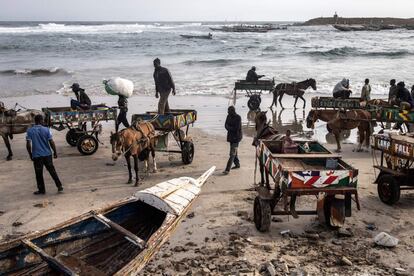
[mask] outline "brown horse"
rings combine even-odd
[[[9,110],[5,109],[1,103],[0,105],[0,135],[3,139],[8,151],[7,161],[12,160],[13,154],[9,138],[12,139],[14,134],[21,134],[26,132],[28,128],[34,124],[34,117],[38,114],[44,114],[38,110],[29,110],[21,111]]]
[[[304,81],[296,83],[297,82],[289,83],[282,83],[278,84],[272,92],[273,92],[273,99],[272,103],[270,107],[271,108],[272,108],[274,104],[277,108],[277,100],[279,97],[279,102],[283,110],[284,108],[281,101],[285,93],[286,94],[295,97],[294,109],[295,107],[296,109],[296,104],[298,100],[298,98],[302,99],[303,103],[303,108],[307,107],[306,106],[306,101],[303,97],[304,94],[306,90],[311,86],[313,90],[317,90],[316,81],[315,79],[311,78]]]
[[[313,129],[315,122],[319,120],[327,122],[327,127],[328,131],[334,133],[337,145],[337,152],[341,151],[340,137],[341,131],[346,130],[350,130],[358,128],[359,134],[359,142],[357,150],[358,152],[362,152],[362,145],[365,139],[366,152],[368,151],[370,140],[370,136],[372,132],[371,123],[371,115],[368,111],[360,109],[347,111],[329,110],[311,110],[308,115],[306,120],[307,122],[307,127]]]
[[[127,184],[132,183],[132,175],[130,157],[132,156],[134,160],[134,169],[136,178],[135,185],[137,187],[139,183],[138,168],[138,159],[141,161],[145,161],[145,170],[148,172],[149,155],[150,151],[153,159],[153,169],[156,173],[157,167],[155,157],[155,148],[157,140],[155,134],[155,130],[152,124],[148,122],[140,122],[135,125],[115,133],[111,133],[110,141],[112,146],[112,158],[115,162],[123,153],[127,162],[129,176]]]

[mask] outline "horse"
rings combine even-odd
[[[10,140],[12,140],[14,134],[21,134],[26,132],[34,123],[34,117],[39,114],[43,115],[42,111],[29,109],[24,111],[17,111],[12,109],[8,110],[0,103],[0,135],[3,139],[7,149],[8,153],[6,160],[12,160],[13,154],[11,147]]]
[[[267,119],[266,115],[267,111],[260,111],[256,113],[255,123],[256,125],[255,130],[256,128],[256,135],[255,137],[252,145],[256,147],[259,146],[259,141],[260,139],[267,140],[279,140],[283,138],[283,136],[279,134],[277,130],[271,126]],[[261,183],[263,186],[265,182],[267,186],[270,190],[269,178],[269,175],[265,173],[264,165],[259,161],[259,165],[261,177]],[[266,177],[266,182],[265,179],[265,175]]]
[[[336,139],[337,147],[337,152],[341,152],[340,135],[342,130],[350,130],[358,128],[359,134],[359,142],[357,152],[362,152],[362,145],[365,139],[366,152],[368,150],[370,141],[370,137],[372,132],[371,121],[371,115],[368,111],[360,109],[356,109],[354,110],[345,111],[331,110],[311,110],[308,115],[306,120],[308,128],[314,128],[315,121],[321,120],[327,123],[327,127],[328,131],[334,134]]]
[[[296,104],[298,100],[298,98],[302,99],[303,103],[303,108],[307,107],[306,106],[306,101],[303,97],[305,90],[307,90],[311,86],[313,90],[317,90],[316,81],[315,79],[311,78],[301,82],[285,83],[281,83],[276,86],[271,92],[273,93],[273,99],[272,103],[270,107],[271,108],[272,108],[274,104],[277,108],[277,100],[279,97],[279,102],[283,110],[284,108],[281,101],[285,93],[286,94],[295,97],[294,109],[295,108],[296,110]]]
[[[145,161],[145,169],[148,174],[149,166],[149,153],[151,153],[153,161],[153,171],[156,172],[157,168],[155,156],[155,148],[157,140],[154,126],[148,122],[140,122],[132,126],[115,133],[111,132],[110,141],[112,148],[112,157],[113,161],[117,161],[121,154],[124,154],[127,164],[129,176],[127,184],[132,184],[132,175],[130,157],[132,156],[134,160],[134,168],[136,180],[134,186],[138,186],[139,182],[138,169],[138,159],[141,161]]]

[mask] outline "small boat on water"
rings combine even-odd
[[[217,27],[210,27],[210,29],[214,31],[229,32],[247,32],[264,33],[268,32],[270,30],[267,26],[259,25],[250,25],[240,24],[242,25],[228,26],[224,26],[216,28]]]
[[[390,25],[392,24],[384,25],[377,25],[373,24],[365,25],[356,25],[340,24],[336,24],[331,26],[340,31],[375,31],[388,30],[392,30],[396,29],[401,28],[400,26],[396,25]]]
[[[212,39],[213,35],[210,33],[207,35],[183,35],[185,34],[180,35],[181,37],[189,39]]]
[[[136,275],[149,261],[153,255],[168,239],[200,193],[201,188],[208,178],[214,171],[214,166],[197,179],[186,177],[172,179],[136,193],[131,197],[120,201],[105,208],[83,214],[48,230],[32,233],[12,241],[0,243],[0,275],[31,275],[90,275],[94,276],[109,275]]]

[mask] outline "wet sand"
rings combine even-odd
[[[223,126],[229,99],[222,97],[185,96],[171,98],[171,105],[175,108],[193,108],[199,111],[199,119],[190,133],[195,143],[195,159],[191,165],[184,166],[179,155],[157,153],[159,172],[146,176],[141,172],[143,179],[138,189],[146,188],[168,179],[183,176],[196,177],[211,166],[216,164],[217,170],[204,186],[202,194],[193,207],[194,217],[185,219],[170,240],[155,257],[142,273],[149,275],[186,275],[190,271],[195,275],[257,275],[261,264],[274,259],[278,275],[287,275],[281,270],[288,268],[290,272],[303,270],[313,275],[395,275],[395,268],[403,268],[409,276],[414,273],[414,233],[412,213],[414,195],[402,191],[401,200],[393,207],[382,204],[377,195],[371,154],[351,152],[355,145],[346,144],[342,147],[344,160],[359,169],[359,194],[362,210],[357,211],[354,204],[352,218],[347,218],[345,228],[352,232],[352,237],[338,238],[336,231],[318,227],[313,216],[302,216],[297,219],[283,215],[280,222],[272,222],[270,233],[259,233],[251,220],[255,192],[251,191],[254,181],[254,149],[251,145],[254,125],[247,122],[246,98],[240,98],[237,106],[244,121],[245,135],[239,150],[242,168],[231,172],[228,176],[220,175],[228,158],[228,145],[225,140]],[[64,132],[54,132],[59,156],[55,164],[65,188],[64,194],[58,195],[49,175],[45,172],[47,195],[38,197],[32,194],[35,189],[34,171],[25,149],[24,135],[16,135],[13,141],[14,160],[10,162],[5,161],[6,152],[4,146],[0,146],[0,195],[0,236],[15,235],[48,228],[81,213],[103,206],[132,194],[137,188],[126,184],[127,172],[124,159],[113,165],[108,139],[112,126],[108,123],[104,128],[102,139],[104,143],[95,155],[87,157],[80,155],[76,149],[66,145]],[[66,106],[69,98],[60,96],[37,96],[32,98],[5,99],[7,107],[17,101],[22,105],[37,108],[44,106]],[[400,239],[399,245],[392,250],[373,246],[373,237],[382,230]],[[135,97],[130,100],[130,114],[155,109],[156,101],[149,97]],[[311,197],[299,198],[299,207],[314,207],[317,201]],[[285,123],[294,121],[294,109],[286,109],[281,116],[281,121]],[[103,97],[92,101],[116,105],[116,97]],[[313,240],[305,237],[305,230],[319,233],[319,239]],[[352,262],[352,266],[341,265],[340,259],[344,256]],[[322,138],[326,129],[322,124],[315,130]],[[304,118],[302,110],[296,110],[297,122]],[[279,233],[284,230],[290,230],[291,234],[285,237]],[[270,96],[265,95],[263,106],[270,102]],[[376,226],[376,230],[368,230],[367,226],[372,224]],[[293,101],[287,97],[286,106],[292,105]],[[336,149],[333,145],[327,144],[328,149]],[[301,129],[301,124],[294,124],[296,128]],[[21,226],[12,226],[19,221]]]

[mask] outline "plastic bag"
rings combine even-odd
[[[118,77],[114,78],[112,78],[108,80],[104,80],[103,83],[105,85],[105,89],[108,94],[113,95],[121,95],[128,98],[132,96],[134,88],[133,82],[129,80]]]

